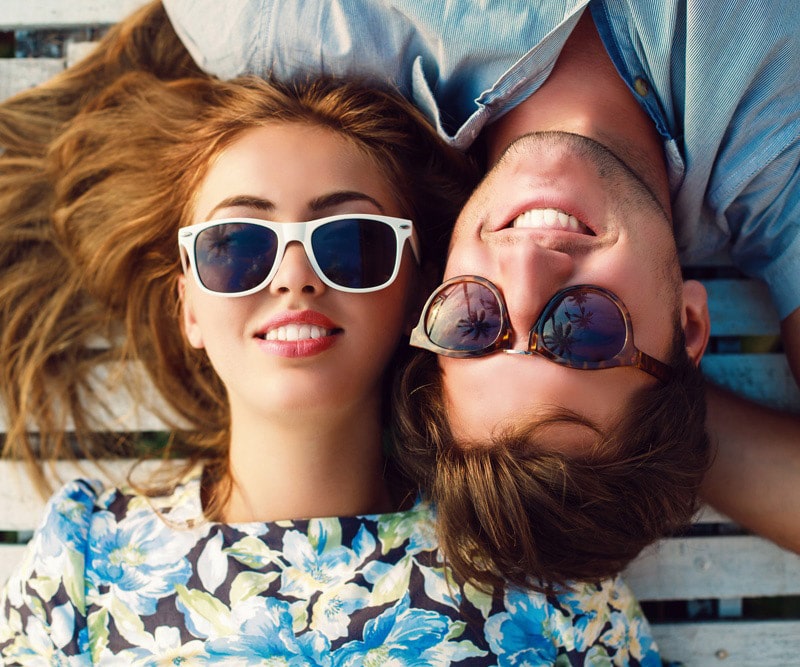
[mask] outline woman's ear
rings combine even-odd
[[[190,294],[187,291],[187,280],[185,274],[178,277],[178,289],[181,305],[182,323],[185,335],[190,345],[197,349],[202,349],[204,346],[201,329],[196,317],[195,306]]]
[[[681,322],[685,337],[686,352],[695,364],[699,364],[707,346],[710,334],[710,320],[708,308],[707,292],[703,284],[695,280],[688,280],[683,282],[683,303],[681,315]]]

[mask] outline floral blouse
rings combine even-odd
[[[199,469],[165,498],[146,498],[128,489],[104,488],[98,483],[79,479],[66,485],[49,503],[44,522],[30,542],[21,565],[5,586],[0,623],[0,653],[6,665],[207,665],[305,665],[344,666],[381,665],[661,665],[650,629],[629,589],[620,580],[577,586],[574,591],[552,596],[512,589],[492,596],[453,581],[437,550],[432,510],[421,501],[408,511],[367,516],[236,524],[213,523],[202,519]]]

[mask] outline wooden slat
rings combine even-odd
[[[768,541],[754,536],[715,536],[667,539],[649,548],[622,575],[640,600],[673,600],[752,597],[786,595],[800,595],[800,556],[783,549]]]
[[[98,396],[102,397],[102,402],[96,401],[93,405],[93,415],[105,431],[114,432],[159,431],[169,430],[172,423],[177,427],[186,425],[166,404],[158,392],[154,389],[141,364],[137,362],[127,362],[124,375],[132,382],[136,382],[141,389],[142,396],[147,397],[145,404],[137,404],[125,386],[118,381],[119,371],[115,365],[99,365],[95,370],[93,385]],[[7,429],[6,415],[0,409],[0,433]],[[67,423],[67,430],[72,430],[72,423]],[[31,431],[36,429],[31,424]]]
[[[40,84],[63,70],[66,62],[62,59],[46,58],[34,58],[30,59],[20,58],[18,59],[0,59],[0,100]]]
[[[0,460],[0,508],[2,508],[2,521],[0,531],[23,531],[34,530],[41,522],[46,501],[32,487],[23,464],[17,461]],[[106,460],[99,465],[86,461],[75,462],[69,461],[48,462],[45,467],[48,478],[56,488],[67,481],[78,478],[99,479],[109,485],[118,486],[124,484],[130,471],[135,467],[137,461],[130,459]],[[147,461],[139,464],[134,471],[134,478],[139,479],[152,475],[166,464],[160,461]],[[178,460],[174,465],[183,465]]]
[[[760,403],[784,410],[800,413],[800,393],[785,356],[781,354],[709,354],[704,357],[701,363],[701,367],[706,377],[714,383]]]
[[[70,67],[80,60],[87,56],[90,52],[96,48],[96,42],[71,42],[66,45],[66,54],[65,63],[66,67]]]
[[[682,662],[688,667],[787,667],[800,664],[800,621],[759,620],[753,621],[697,622],[654,625],[653,631],[663,657],[669,660]]]
[[[71,28],[89,25],[107,25],[117,22],[144,4],[146,0],[3,0],[0,4],[0,30]]]
[[[710,279],[703,282],[708,293],[712,336],[743,336],[776,335],[780,334],[778,314],[773,305],[768,289],[763,282],[752,280],[738,280]]]

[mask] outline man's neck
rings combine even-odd
[[[669,212],[669,188],[661,139],[652,121],[616,70],[592,21],[590,11],[585,11],[563,48],[549,77],[535,93],[487,129],[489,163],[493,164],[509,144],[522,135],[540,131],[564,131],[587,136],[606,146],[642,179],[665,210]]]

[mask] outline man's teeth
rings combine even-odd
[[[305,324],[288,324],[268,331],[263,337],[267,341],[293,341],[309,339],[315,339],[330,335],[332,331],[318,326]]]
[[[591,233],[588,228],[575,217],[557,209],[547,208],[545,209],[536,209],[527,211],[518,216],[512,223],[512,228],[544,228],[557,229],[586,234]]]

